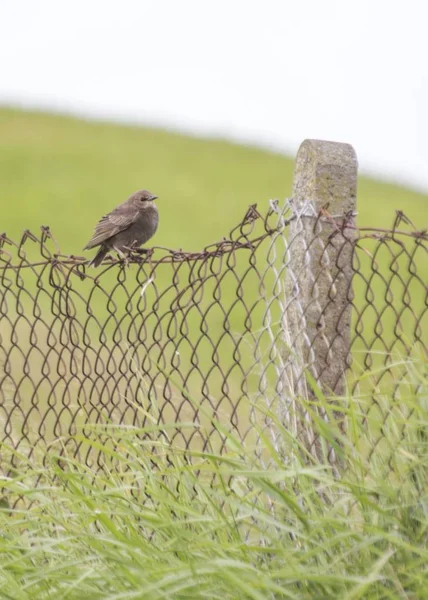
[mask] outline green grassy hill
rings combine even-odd
[[[97,220],[135,190],[144,187],[158,193],[161,222],[155,241],[156,245],[196,250],[224,236],[242,217],[248,204],[265,202],[270,198],[284,198],[291,195],[293,160],[278,154],[221,141],[197,139],[163,131],[112,124],[88,122],[68,117],[1,109],[0,114],[0,195],[2,208],[0,229],[16,240],[25,229],[37,230],[40,225],[49,225],[65,253],[80,254]],[[360,177],[358,204],[360,225],[391,226],[395,209],[402,209],[419,224],[428,223],[428,196],[385,183]]]

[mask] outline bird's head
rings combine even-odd
[[[139,205],[143,206],[147,206],[157,199],[157,196],[151,193],[150,191],[146,190],[140,190],[136,192],[129,199],[133,201],[133,202]]]

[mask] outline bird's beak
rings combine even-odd
[[[150,198],[151,201],[153,201],[157,199],[158,197],[156,195],[152,195]]]

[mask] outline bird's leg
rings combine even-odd
[[[121,247],[129,253],[136,251],[136,245],[135,247],[136,242],[133,242],[133,243],[127,246],[125,246]]]
[[[113,246],[113,248],[118,255],[120,259],[124,261],[125,266],[128,266],[129,262],[129,258],[122,250],[115,246]]]

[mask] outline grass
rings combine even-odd
[[[108,426],[90,441],[77,433],[76,441],[92,445],[115,469],[94,470],[68,456],[59,458],[53,447],[43,469],[34,461],[12,479],[1,479],[2,492],[10,501],[19,494],[25,499],[27,509],[4,507],[0,512],[0,598],[18,600],[65,599],[74,600],[187,599],[312,599],[316,598],[359,599],[412,599],[428,597],[428,503],[428,456],[426,440],[428,380],[424,363],[407,363],[410,384],[418,383],[418,393],[409,393],[402,403],[415,417],[403,423],[401,410],[393,410],[389,426],[382,434],[395,450],[393,460],[386,463],[380,452],[369,458],[357,448],[369,442],[367,428],[362,426],[358,398],[349,399],[347,412],[348,432],[337,448],[342,466],[340,477],[334,474],[328,461],[314,462],[271,413],[280,441],[277,451],[266,436],[261,437],[258,448],[262,448],[269,462],[259,460],[254,447],[242,444],[218,425],[227,439],[228,451],[221,456],[214,452],[186,454],[169,442],[175,424],[159,429],[154,425],[142,429]],[[315,426],[326,447],[339,435],[335,427],[320,422]],[[330,401],[318,392],[318,404],[329,411]],[[141,442],[141,433],[157,433],[157,440]],[[34,486],[34,478],[41,477],[37,490]]]

